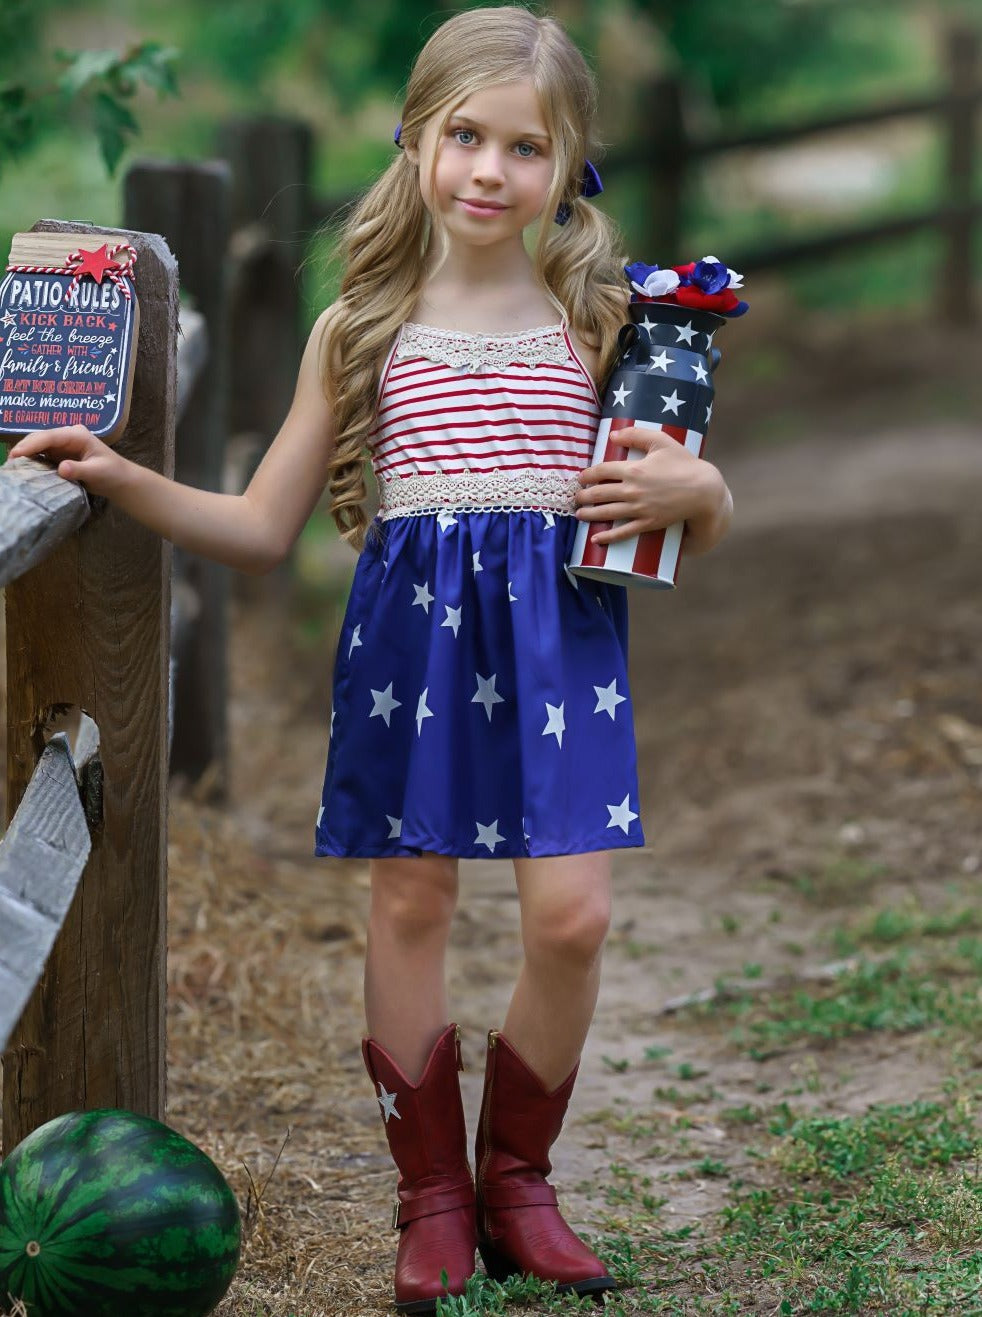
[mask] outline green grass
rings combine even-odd
[[[978,984],[982,963],[982,938],[962,938],[953,946],[931,954],[906,948],[877,962],[862,957],[854,968],[844,970],[831,985],[750,995],[737,985],[722,984],[727,990],[724,999],[683,1008],[701,1017],[730,1017],[738,1022],[730,1036],[739,1048],[758,1061],[803,1041],[831,1041],[873,1031],[909,1032],[923,1029],[938,1034],[951,1029],[973,1030],[979,1014]]]
[[[741,1315],[751,1311],[750,1300],[767,1298],[768,1313],[936,1314],[982,1312],[982,1147],[972,1098],[953,1088],[943,1100],[875,1105],[859,1116],[799,1115],[784,1102],[772,1109],[764,1129],[754,1120],[760,1141],[753,1149],[759,1183],[735,1174],[722,1157],[704,1158],[676,1174],[676,1180],[714,1178],[728,1183],[722,1209],[691,1226],[666,1226],[664,1209],[671,1200],[653,1192],[651,1177],[622,1164],[611,1165],[604,1232],[595,1246],[625,1290],[608,1301],[608,1313],[705,1313]]]

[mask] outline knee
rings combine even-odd
[[[402,940],[413,941],[430,934],[448,932],[457,900],[457,875],[455,862],[444,863],[441,858],[429,859],[420,858],[403,861],[392,860],[373,864],[371,892],[371,920],[377,926],[383,923],[390,935]]]
[[[611,913],[609,895],[602,892],[595,892],[568,907],[540,910],[523,926],[523,939],[526,958],[531,961],[553,966],[559,964],[584,970],[591,968],[601,953],[609,930]]]

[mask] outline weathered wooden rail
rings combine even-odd
[[[7,831],[0,844],[0,1051],[2,1055],[2,1149],[54,1115],[76,1107],[119,1106],[161,1117],[164,1111],[167,731],[170,611],[170,546],[100,499],[92,499],[43,462],[18,458],[0,467],[0,581],[6,588],[7,652]],[[110,230],[136,248],[141,320],[129,423],[117,446],[126,457],[170,476],[179,396],[187,404],[208,355],[201,314],[182,313],[180,349],[176,265],[163,239],[152,233]],[[79,726],[73,749],[65,733],[46,736],[65,709],[74,709]],[[42,220],[34,229],[87,234],[91,226]]]

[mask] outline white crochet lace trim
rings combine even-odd
[[[544,364],[562,364],[570,358],[562,324],[507,334],[485,335],[443,329],[406,321],[395,354],[399,358],[423,358],[473,372],[483,369],[502,369],[514,364],[533,366]]]
[[[448,510],[461,512],[545,510],[566,516],[575,514],[574,496],[579,486],[577,477],[566,472],[531,468],[524,470],[418,475],[379,481],[381,519],[430,514]]]

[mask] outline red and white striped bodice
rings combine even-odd
[[[564,324],[516,333],[490,336],[446,330],[409,322],[402,326],[381,374],[376,428],[370,437],[371,456],[380,494],[380,515],[384,518],[454,510],[545,510],[572,516],[578,473],[591,463],[601,410],[595,385],[576,352]]]

